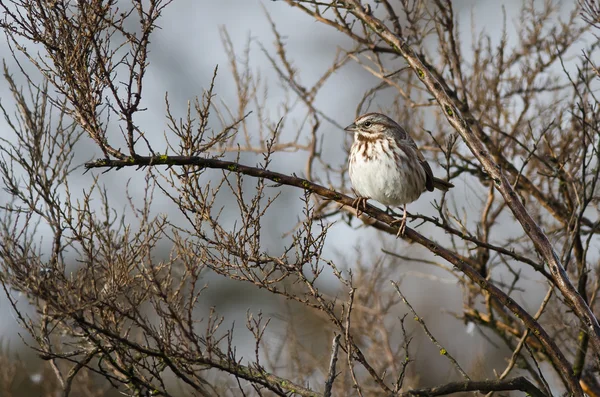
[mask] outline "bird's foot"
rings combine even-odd
[[[396,235],[397,238],[404,237],[404,236],[406,229],[407,217],[407,213],[406,208],[404,208],[402,218],[400,219],[395,220],[390,223],[390,226],[394,226],[395,224],[400,223],[400,225],[398,231]]]

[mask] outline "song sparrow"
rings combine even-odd
[[[404,211],[398,235],[404,234],[406,223],[406,205],[418,199],[425,190],[432,191],[436,188],[445,191],[454,186],[451,183],[435,178],[429,165],[413,140],[403,128],[390,118],[382,114],[376,113],[368,113],[357,118],[353,123],[344,129],[354,133],[354,141],[350,151],[349,160],[349,173],[352,185],[358,197],[355,203],[357,210],[362,201],[363,210],[367,199],[373,199],[389,207],[402,205]]]

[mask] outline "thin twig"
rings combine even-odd
[[[461,374],[465,380],[470,380],[470,378],[466,372],[465,372],[454,358],[437,340],[432,334],[427,327],[423,319],[419,316],[403,294],[402,293],[397,283],[393,281],[392,282],[397,292],[413,314],[415,321],[417,321],[423,329],[426,334],[432,342],[438,347],[440,354],[446,356],[457,370]]]

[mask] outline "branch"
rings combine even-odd
[[[193,358],[185,357],[193,365],[204,365],[220,370],[258,385],[261,385],[278,395],[286,395],[287,392],[305,397],[322,397],[322,395],[310,389],[292,382],[285,378],[280,377],[265,371],[261,368],[256,368],[250,365],[243,365],[215,350],[212,355],[208,355],[204,356],[201,354]],[[84,330],[93,330],[134,350],[145,355],[156,358],[162,361],[174,372],[177,377],[185,382],[186,377],[179,369],[179,357],[172,352],[167,352],[160,346],[156,348],[146,347],[108,329],[99,326],[93,322],[86,320],[84,317],[78,316],[73,317]],[[110,358],[110,354],[105,354],[105,357]]]
[[[501,391],[510,391],[517,390],[522,391],[533,397],[547,397],[527,379],[523,377],[518,377],[507,380],[496,380],[474,381],[454,382],[431,388],[410,390],[399,395],[403,397],[420,396],[424,396],[428,397],[444,395],[460,392],[478,391],[482,392]]]
[[[473,282],[486,291],[512,312],[540,341],[546,350],[548,355],[559,370],[563,380],[569,389],[578,395],[582,395],[581,389],[577,380],[573,375],[573,370],[561,351],[542,326],[525,310],[509,296],[487,280],[463,258],[451,251],[441,246],[412,229],[407,227],[405,232],[404,238],[423,246],[434,254],[445,259],[470,278]],[[102,159],[84,164],[86,169],[99,168],[121,168],[129,166],[137,167],[162,165],[175,166],[196,166],[200,169],[207,168],[221,169],[256,177],[269,179],[279,184],[298,187],[327,199],[337,202],[345,206],[352,207],[355,200],[350,197],[299,177],[287,175],[259,168],[242,165],[234,162],[193,156],[172,156],[160,155],[158,156],[143,156],[121,160]],[[394,217],[368,203],[362,212],[370,216],[374,221],[371,226],[394,235],[398,234],[398,227],[389,225],[397,223]]]

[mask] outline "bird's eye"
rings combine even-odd
[[[365,128],[369,128],[373,125],[372,124],[370,121],[365,121],[363,124],[363,125]]]

